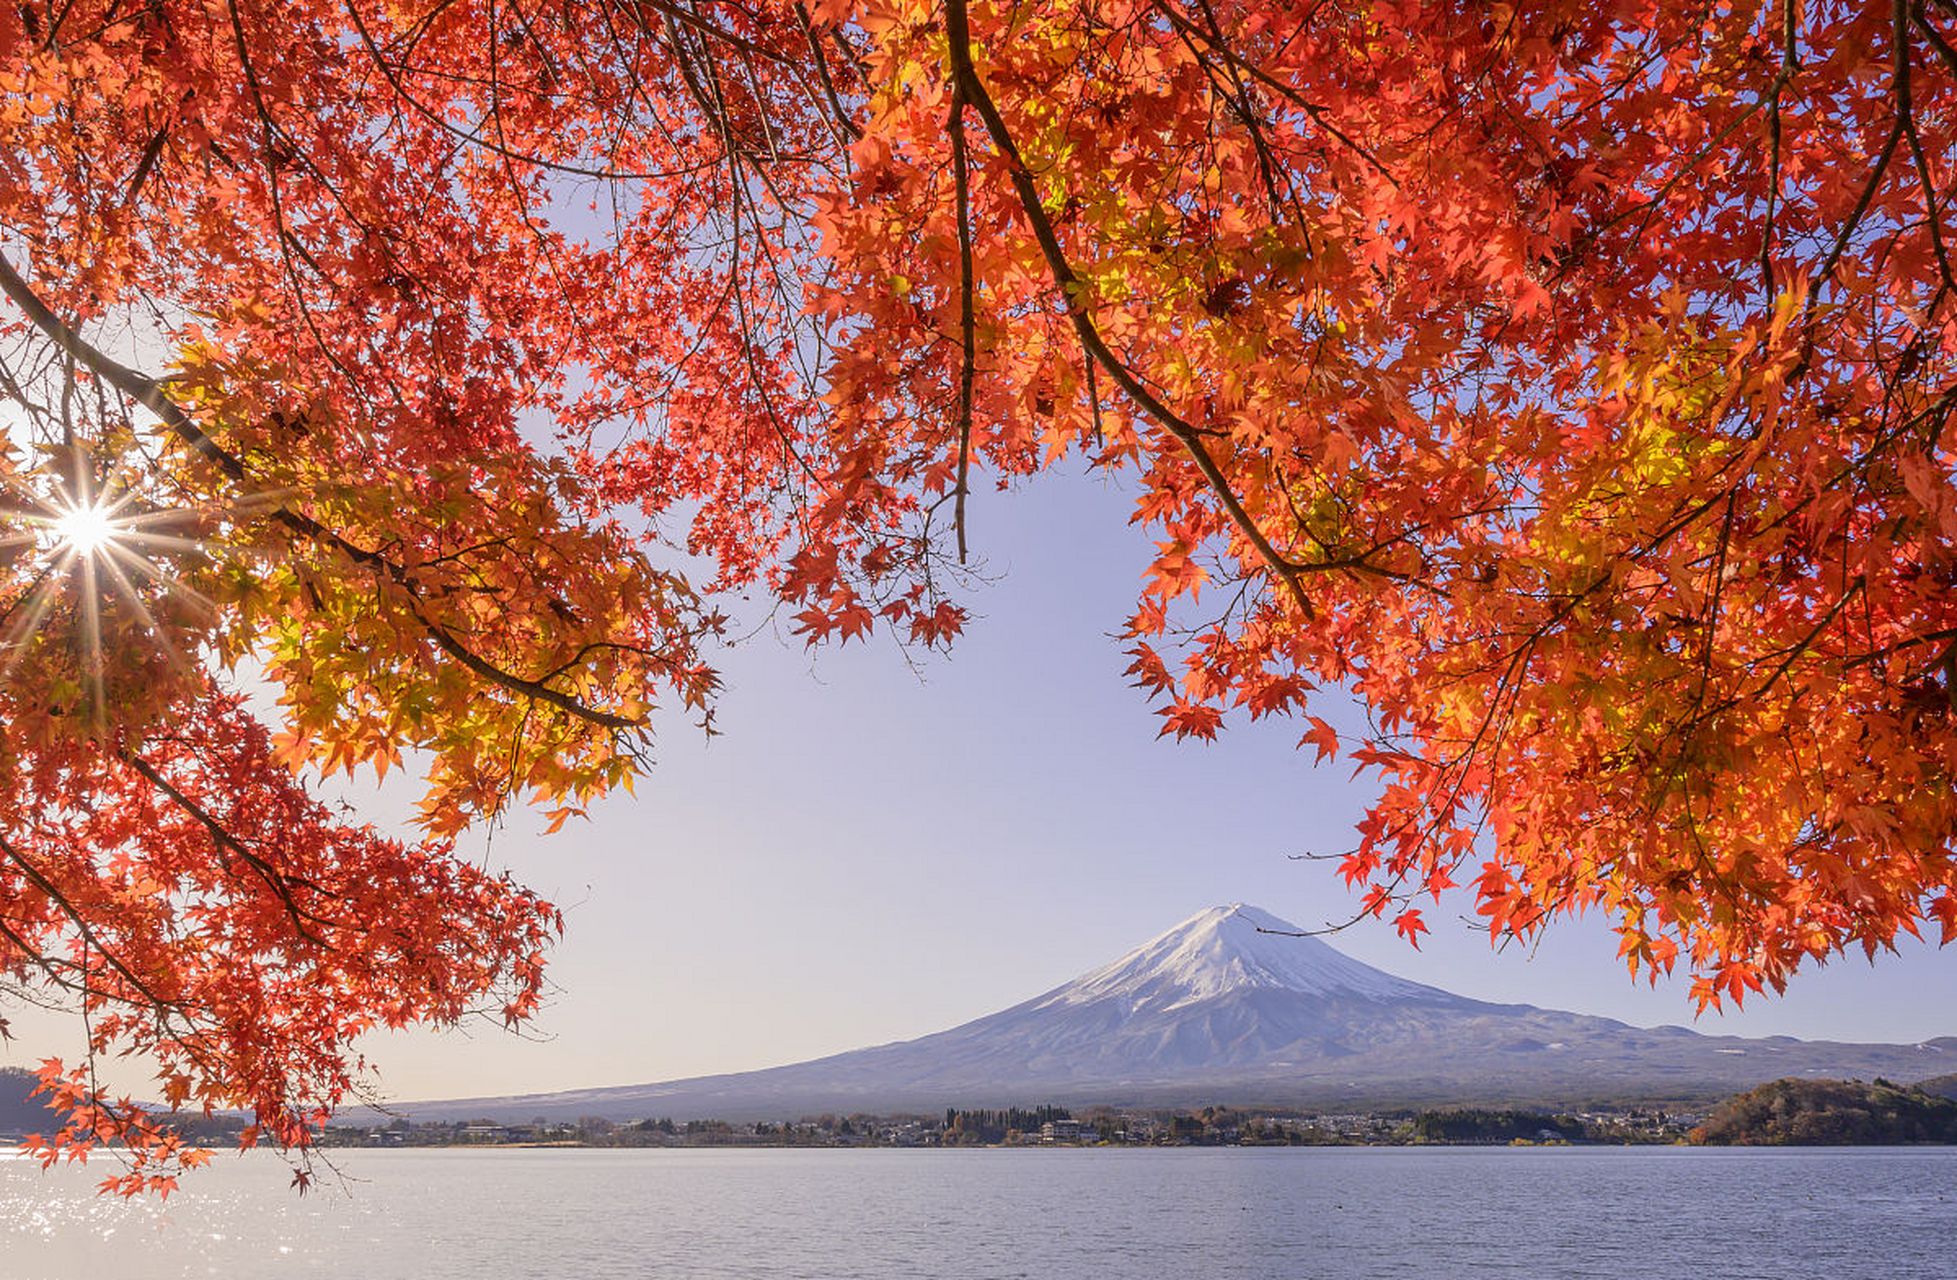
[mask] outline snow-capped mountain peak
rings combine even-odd
[[[1261,989],[1367,1001],[1452,999],[1447,992],[1400,979],[1345,956],[1316,937],[1300,936],[1299,928],[1253,905],[1234,903],[1201,911],[1108,965],[1082,976],[1038,1001],[1040,1007],[1120,1001],[1135,1009],[1166,1009],[1235,993]]]
[[[1638,1029],[1607,1019],[1523,1006],[1488,1004],[1395,977],[1350,958],[1256,906],[1235,903],[1200,912],[1113,962],[1031,1000],[930,1035],[761,1071],[551,1095],[432,1103],[413,1108],[415,1118],[579,1116],[769,1119],[832,1111],[1023,1105],[1045,1102],[1134,1105],[1390,1105],[1645,1097],[1669,1100],[1746,1087],[1789,1074],[1916,1079],[1949,1071],[1957,1055],[1957,1036],[1913,1045],[1853,1045],[1703,1036],[1680,1028]]]

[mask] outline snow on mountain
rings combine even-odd
[[[1867,1045],[1707,1036],[1677,1027],[1638,1029],[1607,1018],[1478,1001],[1380,972],[1255,906],[1239,903],[1200,912],[1111,963],[1021,1004],[935,1034],[772,1069],[659,1083],[517,1097],[406,1104],[400,1110],[418,1119],[475,1117],[782,1118],[827,1111],[895,1111],[1042,1103],[1197,1106],[1212,1103],[1347,1107],[1479,1102],[1562,1104],[1601,1099],[1677,1100],[1717,1096],[1786,1075],[1921,1078],[1957,1069],[1957,1037],[1913,1045]]]
[[[1347,957],[1316,937],[1300,936],[1298,928],[1254,906],[1237,903],[1202,911],[1106,966],[1084,975],[1034,1002],[1033,1008],[1053,1008],[1112,1000],[1129,1002],[1136,1011],[1169,1011],[1236,992],[1265,989],[1289,991],[1319,997],[1344,997],[1370,1001],[1413,1000],[1458,1000],[1449,993],[1398,978]]]

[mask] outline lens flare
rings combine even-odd
[[[90,557],[107,550],[114,544],[121,531],[107,509],[98,504],[73,508],[64,512],[52,522],[51,531],[62,549],[83,557]]]
[[[39,477],[0,475],[0,571],[0,613],[0,687],[12,683],[22,663],[43,650],[35,641],[49,627],[60,634],[48,660],[61,664],[78,659],[90,731],[105,732],[112,707],[107,695],[112,673],[150,672],[149,659],[158,656],[174,671],[190,671],[195,664],[180,644],[218,614],[217,606],[172,571],[184,560],[203,561],[205,520],[192,510],[153,504],[119,472],[100,480],[95,458],[78,453],[74,465]],[[231,514],[245,507],[229,502],[222,510]],[[143,653],[121,653],[141,645]]]

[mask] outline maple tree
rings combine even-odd
[[[1381,790],[1341,868],[1370,912],[1418,940],[1421,899],[1465,881],[1494,936],[1525,936],[1578,909],[1608,914],[1634,972],[1689,967],[1702,1004],[1782,985],[1800,964],[1925,931],[1957,937],[1957,502],[1943,429],[1955,397],[1951,220],[1957,5],[1720,0],[1336,3],[1332,0],[593,0],[23,0],[0,9],[0,363],[9,416],[0,800],[0,960],[19,983],[68,993],[90,1013],[89,1048],[151,1054],[170,1105],[250,1107],[270,1140],[293,1146],[352,1086],[362,1030],[493,1007],[515,1022],[534,1010],[552,908],[462,859],[453,841],[525,797],[567,818],[639,769],[657,707],[707,715],[721,595],[764,585],[813,641],[886,629],[926,646],[955,638],[974,477],[1005,483],[1073,456],[1133,476],[1158,549],[1128,627],[1133,673],[1176,737],[1213,737],[1229,713],[1302,716],[1305,748],[1371,769]],[[163,1188],[189,1153],[152,1119],[54,1061],[45,1076],[70,1117],[46,1157],[121,1138],[136,1164],[113,1189]],[[412,761],[427,785],[416,841],[347,823],[306,794],[306,776]],[[1344,741],[1313,700],[1350,693],[1370,718]]]

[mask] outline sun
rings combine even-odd
[[[122,532],[108,508],[99,503],[67,509],[51,523],[50,529],[60,548],[82,557],[91,557],[112,547]]]

